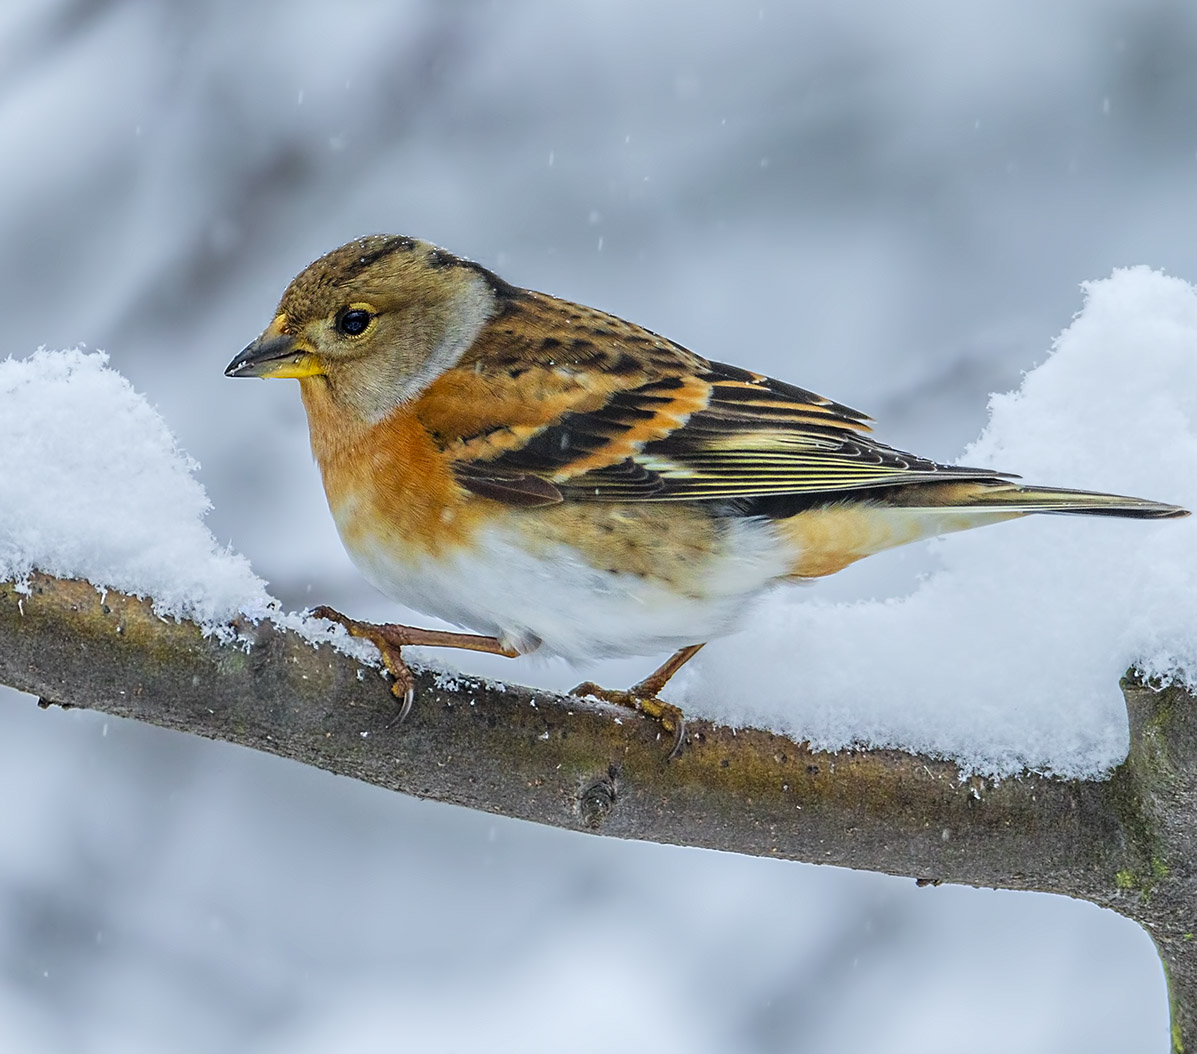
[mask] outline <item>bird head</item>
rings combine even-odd
[[[306,395],[320,391],[361,420],[373,422],[418,394],[462,356],[498,308],[497,300],[511,288],[481,266],[459,259],[426,242],[399,236],[377,235],[354,240],[313,262],[290,283],[268,328],[227,366],[226,377],[298,378]]]

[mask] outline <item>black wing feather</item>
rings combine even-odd
[[[711,386],[707,405],[665,436],[642,443],[636,454],[572,474],[569,467],[584,459],[592,466],[605,447],[659,413],[685,381],[669,376],[613,394],[600,409],[565,415],[536,434],[518,449],[458,467],[460,481],[475,492],[521,504],[543,504],[551,489],[557,500],[597,501],[736,500],[791,495],[827,501],[854,492],[929,482],[973,480],[995,482],[1016,477],[987,470],[944,465],[882,444],[868,436],[868,416],[802,388],[733,366],[713,362],[697,377]]]

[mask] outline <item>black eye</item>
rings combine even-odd
[[[367,329],[372,317],[370,312],[364,309],[350,308],[341,311],[336,320],[336,328],[339,333],[349,336],[359,335]]]

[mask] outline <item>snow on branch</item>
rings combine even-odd
[[[375,668],[267,622],[239,625],[243,641],[222,642],[191,622],[161,618],[145,600],[35,573],[24,586],[0,584],[0,681],[49,702],[93,709],[267,751],[399,791],[558,826],[643,839],[878,870],[936,880],[1083,893],[1073,874],[1143,870],[1120,818],[1119,780],[1067,781],[1033,774],[1001,781],[964,776],[953,762],[891,750],[822,752],[767,731],[691,721],[682,757],[667,762],[671,742],[656,722],[605,704],[437,672],[418,672],[417,702],[406,722],[396,723],[397,704]]]
[[[1126,686],[1133,740],[1130,756],[1108,779],[1067,779],[1031,774],[998,782],[964,774],[950,761],[892,750],[822,752],[767,731],[691,721],[685,752],[673,761],[657,723],[580,700],[432,672],[418,673],[418,702],[406,722],[395,723],[395,702],[375,670],[332,648],[265,621],[239,624],[241,639],[222,641],[191,621],[162,618],[145,600],[35,573],[23,583],[0,583],[0,680],[51,704],[82,706],[264,751],[397,791],[545,824],[600,834],[889,872],[925,880],[1047,891],[1088,899],[1134,918],[1151,932],[1169,969],[1176,1037],[1197,1038],[1197,955],[1192,938],[1197,821],[1197,699],[1180,688],[1158,691],[1129,681]]]

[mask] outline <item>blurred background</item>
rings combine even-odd
[[[951,460],[984,424],[987,393],[1014,387],[1081,305],[1079,282],[1140,262],[1197,280],[1197,7],[1183,0],[951,0],[657,3],[639,0],[341,1],[7,0],[0,13],[0,311],[8,329],[2,353],[21,357],[41,345],[103,347],[202,464],[216,535],[246,554],[289,608],[325,601],[364,618],[404,616],[360,581],[339,547],[309,454],[296,386],[225,381],[222,367],[266,324],[287,281],[311,259],[357,234],[384,230],[424,237],[495,268],[509,280],[615,311],[714,357],[780,375],[874,414],[886,441]],[[0,689],[0,1047],[33,1052],[536,1050],[822,1051],[1163,1051],[1168,1041],[1164,978],[1148,937],[1120,917],[1065,899],[944,887],[918,890],[910,880],[571,835],[400,797],[265,756],[79,712],[39,712],[28,698]],[[918,549],[877,558],[817,587],[825,597],[892,595],[909,589],[931,558]],[[618,685],[644,674],[644,661],[579,670],[522,660],[515,666],[469,666],[559,689],[592,674]]]

